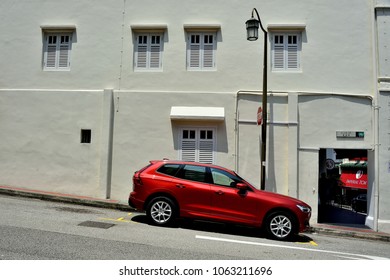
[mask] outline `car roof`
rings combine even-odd
[[[179,164],[183,164],[194,165],[199,166],[212,167],[232,172],[232,170],[224,167],[213,164],[204,163],[188,161],[178,160],[174,160],[164,159],[162,160],[150,160],[150,163],[154,164],[157,163],[166,163]]]

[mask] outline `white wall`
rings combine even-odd
[[[0,6],[2,40],[0,40],[0,130],[3,138],[0,144],[0,167],[0,184],[34,188],[101,197],[109,197],[125,201],[130,190],[132,173],[153,158],[177,158],[177,130],[182,125],[211,125],[217,127],[217,164],[238,169],[239,173],[254,183],[259,184],[259,127],[254,123],[261,96],[257,91],[262,88],[262,37],[256,42],[247,42],[245,23],[254,7],[258,9],[264,26],[304,26],[301,59],[302,71],[291,73],[268,72],[269,110],[267,179],[269,189],[278,192],[298,196],[313,205],[317,205],[315,189],[318,182],[318,148],[372,149],[373,145],[373,122],[372,99],[375,95],[374,37],[372,25],[373,13],[371,1],[330,0],[319,3],[311,0],[292,1],[284,0],[247,1],[235,0],[199,0],[177,1],[79,0],[57,1],[2,0]],[[206,72],[186,71],[186,25],[219,26],[217,48],[217,71]],[[133,68],[133,34],[131,26],[166,26],[163,59],[163,72],[136,72]],[[43,26],[68,26],[75,26],[72,48],[70,71],[42,71]],[[224,107],[226,115],[224,122],[185,122],[171,121],[169,114],[172,106]],[[347,131],[365,131],[365,138],[358,140],[336,139],[336,130]],[[80,128],[92,128],[92,143],[88,145],[80,144]],[[379,86],[386,92],[389,88],[387,63],[381,63],[379,69],[384,79]],[[388,36],[378,37],[379,46],[388,45]],[[385,204],[390,194],[381,190],[381,204]],[[386,157],[382,156],[381,174],[385,174]],[[381,219],[390,220],[387,210],[381,210]],[[381,127],[387,127],[387,115],[381,117]],[[390,6],[389,0],[377,0],[378,5]],[[387,54],[382,47],[379,59],[385,61]],[[387,141],[387,128],[382,131],[381,141]],[[381,189],[387,181],[385,175],[381,175]],[[386,30],[387,25],[379,25],[378,32]]]
[[[40,90],[34,91],[10,90],[6,91],[0,90],[0,129],[1,133],[0,150],[1,154],[0,169],[0,184],[35,189],[101,197],[105,196],[104,192],[98,188],[99,183],[101,144],[101,134],[103,93],[98,91],[48,91]],[[81,129],[91,129],[92,135],[91,144],[80,144],[80,135]]]

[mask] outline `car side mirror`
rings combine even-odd
[[[236,186],[240,191],[244,191],[248,189],[247,185],[243,183],[237,183]]]

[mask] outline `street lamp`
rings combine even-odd
[[[268,33],[263,26],[256,8],[252,10],[251,18],[246,22],[247,36],[247,40],[252,41],[256,41],[258,38],[258,31],[259,25],[264,33],[264,48],[263,77],[262,105],[261,141],[261,190],[265,190],[265,183],[266,161],[266,150],[267,128],[267,37]],[[254,12],[257,16],[257,19],[254,18]]]

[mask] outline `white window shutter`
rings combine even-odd
[[[207,44],[208,45],[204,45],[203,62],[203,67],[207,68],[211,68],[214,67],[214,49],[213,45]]]
[[[192,140],[182,140],[181,155],[181,160],[195,162],[196,160],[196,141]]]
[[[300,69],[300,34],[295,34],[288,33],[284,34],[276,34],[273,36],[272,57],[272,66],[273,70],[296,70]]]
[[[279,44],[275,44],[274,49],[274,58],[273,65],[274,69],[284,69],[285,62],[284,53],[284,46]]]
[[[137,50],[137,52],[136,57],[137,55],[136,62],[136,67],[139,68],[146,68],[147,66],[147,46],[143,45],[138,45]]]
[[[189,67],[192,68],[199,68],[200,66],[200,45],[198,44],[191,44],[189,52],[190,52],[189,57]]]
[[[298,46],[296,45],[288,45],[287,50],[287,68],[290,69],[297,69],[298,67]]]
[[[151,46],[150,55],[150,68],[160,68],[160,45],[153,45]]]
[[[200,140],[199,145],[199,162],[203,163],[207,163],[212,164],[213,162],[213,153],[214,145],[213,141],[207,140]]]
[[[186,161],[194,161],[204,163],[214,163],[215,138],[215,133],[214,129],[210,128],[206,129],[196,128],[189,129],[183,129],[181,134],[180,145],[181,145],[179,159]]]
[[[66,34],[62,33],[63,34],[55,34],[49,33],[51,34],[46,34],[46,38],[44,52],[44,68],[47,69],[57,70],[60,69],[69,69],[70,65],[70,60],[71,44],[72,38],[70,33]]]
[[[46,56],[45,67],[48,68],[55,68],[56,66],[56,52],[57,48],[56,45],[48,45],[47,47]]]
[[[193,33],[188,35],[187,60],[187,67],[194,70],[211,69],[215,68],[215,57],[216,43],[215,34],[205,33]]]
[[[61,37],[61,41],[58,40],[60,45],[59,48],[59,52],[58,67],[61,68],[65,68],[69,67],[70,46],[70,37],[66,35],[64,36],[58,36]]]
[[[137,42],[135,56],[135,68],[148,70],[153,69],[159,69],[162,65],[161,61],[162,53],[162,35],[154,35],[147,33],[143,34],[137,36]]]

